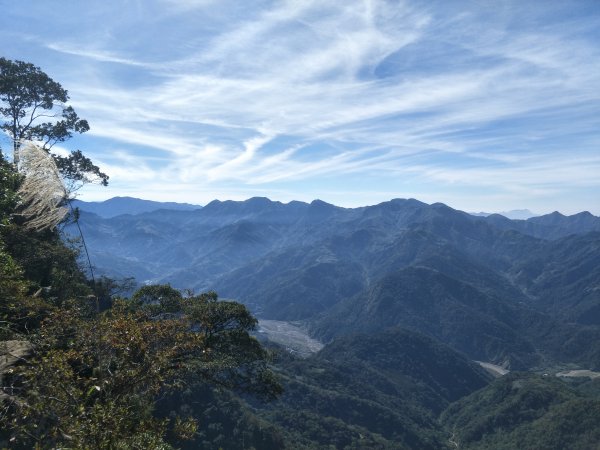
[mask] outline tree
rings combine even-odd
[[[80,118],[72,107],[67,105],[69,99],[68,92],[58,83],[52,79],[38,67],[22,61],[14,61],[0,57],[0,115],[6,119],[0,126],[12,139],[13,153],[13,163],[18,166],[20,144],[25,140],[39,141],[47,152],[57,143],[63,142],[72,137],[74,133],[83,133],[89,130],[89,122]],[[67,157],[55,156],[56,163],[64,176],[75,183],[97,181],[106,186],[109,177],[105,174],[78,150],[73,152]]]
[[[164,418],[155,414],[155,400],[170,393],[178,392],[196,383],[206,383],[257,395],[264,398],[273,398],[281,393],[281,388],[269,368],[267,353],[248,332],[256,321],[243,306],[232,302],[218,302],[214,293],[191,298],[180,298],[181,313],[156,316],[156,310],[140,302],[119,300],[107,311],[97,314],[77,301],[70,302],[50,312],[40,325],[38,332],[27,335],[33,349],[27,363],[14,368],[5,378],[4,393],[10,396],[4,404],[4,417],[0,417],[0,424],[14,448],[51,448],[67,446],[71,448],[142,448],[141,442],[150,448],[167,448],[168,436],[172,435],[174,439],[193,439],[199,424],[193,416]],[[160,290],[174,300],[177,296],[168,287]],[[169,304],[167,310],[172,310],[174,304]],[[159,305],[151,299],[152,306]]]
[[[144,312],[153,320],[166,321],[172,320],[187,321],[188,328],[193,334],[202,336],[202,345],[197,347],[195,356],[190,355],[189,368],[200,380],[223,387],[251,393],[267,399],[272,399],[281,393],[280,387],[268,367],[268,354],[256,339],[249,334],[256,326],[258,322],[243,304],[230,301],[220,301],[216,292],[212,291],[198,295],[183,297],[180,292],[168,285],[148,285],[141,288],[132,295],[130,303],[131,307]]]
[[[270,356],[249,333],[257,323],[243,305],[218,299],[215,293],[187,296],[167,285],[145,286],[134,294],[131,300],[116,299],[100,312],[94,307],[95,299],[76,263],[76,255],[61,242],[57,233],[50,230],[34,233],[17,223],[6,222],[0,229],[0,341],[27,345],[28,353],[0,370],[0,448],[136,448],[169,449],[186,440],[194,439],[206,424],[189,411],[177,411],[166,415],[157,408],[157,401],[201,385],[252,393],[260,397],[273,398],[282,391],[269,366]],[[15,190],[8,162],[0,161],[0,169],[7,168],[7,176],[0,170],[0,192]],[[10,195],[0,205],[0,217],[11,215],[15,207]]]

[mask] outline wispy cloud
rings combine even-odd
[[[100,51],[92,49],[87,49],[79,47],[72,47],[71,46],[56,42],[54,43],[47,43],[45,46],[49,49],[57,52],[76,56],[100,62],[107,62],[135,66],[137,67],[152,68],[152,65],[122,57],[116,56],[107,51]]]
[[[588,189],[586,200],[600,192],[600,161],[596,158],[600,137],[600,78],[599,13],[591,1],[570,6],[568,18],[560,3],[521,6],[518,2],[501,2],[492,16],[472,2],[433,5],[417,1],[366,0],[359,2],[317,1],[260,2],[242,7],[236,2],[201,0],[167,0],[119,4],[119,14],[110,16],[110,6],[91,8],[103,31],[78,29],[78,36],[39,34],[36,39],[69,67],[54,66],[53,75],[68,85],[75,107],[93,125],[89,135],[110,143],[121,152],[106,154],[89,139],[91,156],[104,163],[120,189],[150,180],[166,180],[186,192],[253,192],[257,189],[291,192],[320,186],[329,193],[334,179],[344,192],[346,180],[360,178],[382,181],[372,192],[415,193],[415,189],[396,179],[407,176],[426,197],[437,191],[441,200],[463,197],[451,191],[478,188],[519,201],[573,189]],[[77,11],[86,24],[92,22],[83,6]],[[44,59],[32,50],[32,60]],[[84,79],[68,68],[77,67]],[[64,26],[69,19],[55,17]]]

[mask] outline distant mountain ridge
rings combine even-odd
[[[239,214],[255,215],[261,211],[275,213],[291,213],[304,211],[307,207],[312,206],[315,213],[319,208],[323,212],[337,210],[360,210],[376,208],[382,205],[391,204],[404,199],[395,199],[375,205],[355,208],[342,208],[317,199],[309,203],[298,201],[292,201],[288,203],[273,201],[266,197],[253,197],[243,201],[221,200],[214,200],[203,207],[225,217],[229,213],[235,221],[243,218]],[[194,204],[174,202],[161,202],[125,196],[121,197],[117,196],[100,202],[88,202],[80,200],[74,200],[72,205],[83,211],[93,213],[103,218],[110,218],[125,214],[135,215],[160,210],[191,211],[200,209],[204,206]],[[598,223],[600,218],[586,211],[567,216],[556,211],[545,215],[536,214],[527,209],[518,209],[497,213],[480,212],[467,214],[477,217],[498,221],[503,221],[497,217],[502,217],[518,224],[522,222],[544,226],[552,226],[564,229],[568,229],[578,225],[578,232],[584,232],[594,230],[598,231]],[[407,201],[425,205],[417,200],[409,199]]]
[[[496,213],[483,212],[473,213],[475,212],[470,213],[471,215],[485,217],[489,216],[493,214],[498,214],[512,220],[526,220],[533,217],[538,217],[539,214],[534,213],[527,209],[515,209],[517,210],[504,211]]]
[[[191,210],[200,209],[202,206],[185,203],[167,202],[159,202],[129,197],[115,197],[101,202],[87,202],[79,200],[73,201],[73,206],[85,211],[93,213],[103,218],[110,218],[125,214],[132,214],[132,215],[164,209],[171,210]]]

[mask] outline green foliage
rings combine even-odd
[[[392,329],[371,335],[358,334],[338,339],[327,345],[317,354],[306,359],[282,357],[276,366],[284,386],[284,393],[277,402],[257,406],[263,416],[287,432],[286,442],[292,442],[291,448],[403,448],[436,449],[445,448],[445,433],[436,420],[439,413],[451,401],[485,386],[488,381],[487,376],[461,355],[444,345],[418,333],[400,329]]]
[[[92,160],[87,157],[79,150],[75,150],[65,157],[58,155],[53,155],[57,166],[61,173],[69,183],[68,187],[70,191],[75,190],[75,185],[97,182],[104,186],[108,185],[109,176],[102,172],[99,167],[93,164]]]
[[[269,356],[256,339],[248,333],[254,329],[257,322],[243,304],[227,301],[219,301],[215,291],[185,298],[179,292],[168,285],[143,286],[132,297],[131,306],[147,313],[149,317],[164,320],[175,317],[179,320],[187,320],[191,331],[204,337],[202,350],[191,363],[195,372],[203,379],[224,387],[249,392],[268,399],[273,398],[282,392],[273,375],[267,368]]]
[[[438,414],[447,404],[487,385],[490,378],[479,366],[441,342],[420,333],[400,328],[392,328],[373,334],[355,334],[337,339],[325,347],[317,356],[320,360],[333,361],[347,365],[361,366],[365,364],[395,380],[404,379],[412,383],[417,383],[423,395],[418,401],[431,410]]]
[[[497,380],[489,386],[451,405],[442,416],[442,422],[454,432],[455,440],[464,449],[558,449],[593,449],[600,440],[600,400],[592,398],[584,398],[578,392],[556,377],[522,373],[512,373]]]
[[[0,113],[9,120],[1,126],[4,131],[10,133],[15,141],[24,140],[43,140],[46,144],[60,142],[70,137],[73,131],[81,133],[90,130],[86,120],[79,119],[73,108],[63,106],[69,99],[67,91],[58,83],[53,80],[38,67],[22,61],[12,61],[5,58],[0,58],[0,99],[3,103]],[[38,119],[54,112],[55,107],[59,108],[62,119],[54,123],[49,122],[39,123]]]
[[[111,307],[114,299],[126,297],[130,296],[135,290],[137,283],[134,278],[129,277],[120,279],[113,279],[103,275],[95,278],[95,282],[93,287],[94,293],[98,300],[98,307],[102,311]]]
[[[507,450],[514,448],[514,444],[518,444],[519,448],[526,449],[537,449],[541,448],[550,450],[555,449],[587,450],[597,448],[600,441],[600,401],[588,399],[577,399],[564,402],[552,408],[539,419],[520,427],[513,433],[512,439],[502,439],[509,442],[499,444],[493,443],[489,448],[503,448]]]
[[[21,181],[21,176],[15,172],[13,167],[7,162],[0,153],[0,226],[6,226],[10,220],[11,214],[17,206],[18,202],[17,190]]]
[[[132,300],[117,299],[106,303],[102,313],[96,310],[97,297],[77,265],[77,253],[63,244],[56,231],[33,232],[10,220],[13,210],[14,177],[6,176],[0,182],[5,201],[0,212],[6,219],[0,228],[0,339],[26,341],[32,352],[18,364],[2,366],[2,415],[0,419],[0,438],[12,448],[137,448],[166,449],[196,437],[202,429],[196,419],[185,413],[163,417],[156,409],[156,401],[184,389],[210,384],[270,399],[280,394],[281,388],[269,368],[269,355],[249,333],[257,323],[244,306],[231,302],[220,302],[214,292],[185,298],[170,286],[147,286],[136,292]],[[116,290],[130,286],[100,279],[98,294],[112,298]]]
[[[141,288],[135,292],[131,299],[138,306],[142,307],[150,312],[155,314],[164,313],[175,313],[181,311],[183,304],[183,298],[180,292],[168,285],[148,285]]]
[[[157,319],[155,312],[125,300],[116,301],[113,307],[99,314],[75,301],[63,302],[60,307],[48,313],[36,332],[28,336],[34,346],[34,354],[27,364],[13,369],[8,381],[15,399],[9,405],[4,424],[14,445],[28,446],[37,443],[49,448],[62,444],[74,448],[122,448],[124,436],[138,441],[161,442],[167,432],[179,439],[195,437],[197,425],[193,418],[176,416],[170,420],[157,418],[153,412],[157,397],[195,383],[210,383],[271,398],[280,393],[280,388],[267,366],[267,353],[246,332],[246,314],[241,314],[241,320],[237,320],[229,305],[221,309],[222,316],[214,312],[217,299],[211,300],[211,312],[201,316],[216,318],[215,322],[206,321],[197,327],[197,315],[209,302],[200,296],[187,299],[178,314],[164,315]],[[144,290],[165,291],[161,288]],[[212,329],[209,335],[203,329]],[[186,313],[189,308],[195,315]]]
[[[43,316],[44,305],[34,299],[26,296],[27,288],[27,284],[23,277],[23,271],[9,254],[5,251],[3,243],[0,237],[0,339],[8,340],[16,338],[27,329],[27,327],[38,321],[38,317]]]
[[[198,426],[197,432],[193,440],[176,440],[175,444],[178,448],[187,449],[212,449],[221,448],[230,450],[247,449],[271,450],[289,448],[286,444],[285,433],[273,424],[257,416],[255,411],[244,401],[229,390],[217,388],[201,383],[190,385],[188,389],[172,393],[160,400],[157,405],[157,410],[163,417],[186,416],[196,418]]]
[[[39,294],[44,296],[53,303],[59,303],[66,299],[75,297],[82,298],[92,294],[85,277],[79,268],[77,261],[78,254],[76,250],[63,244],[57,230],[46,230],[42,232],[32,232],[17,224],[13,223],[1,228],[0,231],[6,250],[23,269],[23,274],[28,283],[30,294],[42,289]]]
[[[203,338],[200,334],[191,332],[184,322],[178,320],[150,321],[144,314],[130,311],[119,305],[98,317],[90,318],[88,309],[69,304],[47,317],[36,336],[30,336],[36,352],[27,364],[15,369],[11,377],[18,399],[11,406],[12,420],[5,425],[12,431],[15,444],[30,445],[34,442],[50,447],[63,443],[76,448],[112,448],[126,436],[153,435],[155,440],[161,438],[168,424],[152,416],[154,399],[162,390],[175,387],[186,376],[189,359],[198,354]]]

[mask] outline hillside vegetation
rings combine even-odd
[[[169,286],[147,286],[139,290],[130,300],[111,298],[107,281],[94,282],[87,279],[77,265],[77,252],[63,243],[57,231],[49,227],[39,231],[28,229],[26,219],[19,212],[23,206],[16,191],[23,178],[0,157],[0,334],[2,357],[0,368],[2,409],[0,439],[12,448],[168,448],[196,437],[199,425],[197,418],[184,411],[180,414],[157,407],[156,400],[190,388],[212,386],[252,393],[261,397],[272,398],[279,394],[280,387],[267,365],[268,354],[249,333],[257,322],[242,304],[219,301],[214,293],[185,297]]]
[[[489,386],[451,405],[442,416],[442,421],[446,426],[454,431],[454,439],[462,449],[546,449],[550,450],[571,449],[585,450],[598,448],[600,444],[600,401],[596,398],[587,398],[580,392],[554,377],[520,373],[513,373],[500,378]]]

